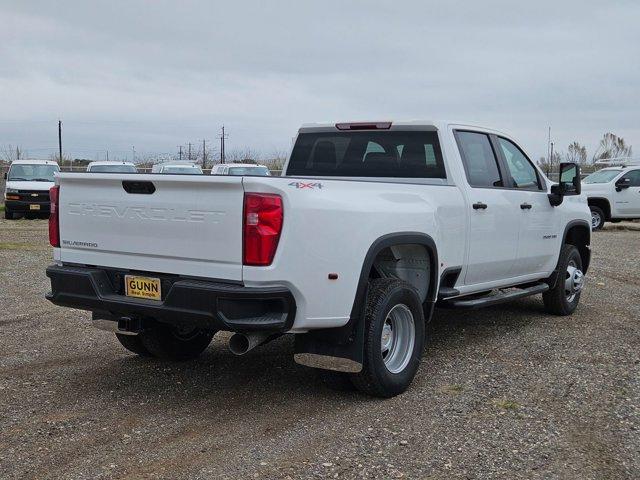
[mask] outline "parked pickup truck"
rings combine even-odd
[[[615,166],[601,169],[584,178],[584,193],[587,198],[592,216],[592,230],[598,230],[602,228],[606,221],[614,221],[640,219],[640,163],[625,162]]]
[[[375,396],[388,397],[404,392],[416,374],[426,342],[425,327],[436,304],[468,310],[541,293],[547,312],[566,316],[577,308],[590,258],[591,215],[581,188],[578,165],[562,163],[559,184],[551,185],[511,136],[487,128],[437,122],[308,124],[300,128],[282,177],[222,176],[59,174],[50,195],[55,202],[49,228],[55,263],[46,270],[53,290],[46,297],[57,305],[93,311],[95,324],[114,331],[124,347],[139,355],[182,360],[200,355],[218,330],[236,332],[230,339],[230,349],[239,355],[286,332],[295,336],[295,360],[301,364],[334,372],[330,377]]]

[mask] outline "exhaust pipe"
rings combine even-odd
[[[282,335],[281,334],[270,332],[254,332],[250,333],[236,333],[229,339],[229,348],[232,353],[239,356],[245,354],[256,347],[264,344]]]

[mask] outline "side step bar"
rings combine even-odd
[[[540,283],[523,288],[515,288],[508,291],[500,290],[496,293],[490,293],[481,297],[451,299],[445,300],[444,304],[448,307],[452,308],[467,309],[473,309],[486,307],[542,293],[549,290],[549,285],[545,283]]]

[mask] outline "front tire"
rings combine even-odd
[[[543,294],[543,301],[547,312],[557,315],[565,316],[574,312],[579,302],[582,288],[584,284],[584,276],[582,272],[582,262],[580,254],[577,248],[574,245],[564,244],[561,250],[557,269],[558,275],[554,287]]]
[[[7,220],[12,220],[15,218],[13,212],[10,212],[5,206],[4,217]]]
[[[425,341],[425,321],[422,305],[417,290],[406,282],[396,279],[387,278],[374,280],[370,283],[364,315],[365,331],[363,370],[350,376],[352,382],[357,389],[370,395],[385,398],[393,397],[405,391],[413,380],[419,366]]]
[[[604,211],[600,208],[593,205],[589,207],[591,211],[592,223],[592,231],[601,230],[605,223],[606,217]]]
[[[184,329],[169,325],[159,323],[139,334],[142,346],[153,356],[157,358],[169,360],[180,361],[189,360],[197,357],[207,348],[216,332],[197,328]]]

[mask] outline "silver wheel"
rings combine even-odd
[[[384,363],[389,372],[394,373],[398,373],[404,370],[409,362],[413,353],[415,342],[415,326],[413,314],[409,308],[403,304],[398,304],[393,307],[387,315],[383,326],[381,338],[381,350]]]
[[[565,280],[565,295],[569,303],[573,302],[576,296],[582,289],[584,285],[584,275],[580,269],[577,266],[575,261],[571,260],[568,265],[567,268]]]
[[[602,218],[599,212],[593,211],[591,211],[592,227],[592,229],[595,229],[599,227],[602,221]]]

